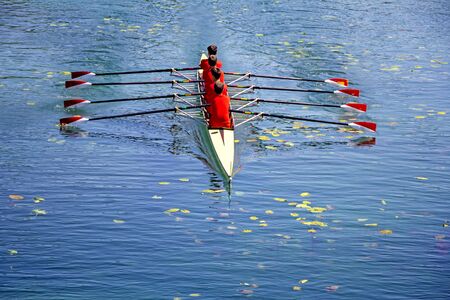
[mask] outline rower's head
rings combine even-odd
[[[214,79],[214,81],[219,80],[222,73],[222,71],[218,68],[214,66],[214,67],[211,68],[211,72]]]
[[[207,49],[208,51],[208,55],[217,55],[217,51],[218,49],[216,45],[214,44],[210,44],[212,45],[209,45]]]
[[[222,94],[222,93],[224,89],[224,83],[220,82],[221,81],[216,81],[214,85],[214,89],[215,93],[219,95]]]
[[[211,67],[214,67],[216,65],[217,61],[217,56],[215,55],[210,55],[208,58],[208,62]]]

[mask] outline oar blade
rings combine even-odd
[[[88,121],[89,119],[85,117],[83,117],[79,115],[75,115],[73,116],[60,119],[60,123],[59,121],[61,127],[67,126],[67,125],[81,122]]]
[[[334,84],[340,86],[347,87],[348,85],[348,79],[342,78],[330,78],[325,80],[326,83]]]
[[[65,108],[72,107],[79,107],[84,105],[87,104],[91,103],[91,101],[83,99],[70,99],[72,100],[68,100],[64,101],[64,106]]]
[[[71,72],[71,78],[73,79],[88,75],[91,76],[95,76],[96,74],[92,72],[88,71],[74,71],[76,72]]]
[[[340,106],[342,107],[342,108],[354,111],[361,112],[366,112],[367,110],[367,104],[362,103],[350,102]]]
[[[92,83],[81,80],[69,80],[65,82],[65,88],[69,89],[70,88],[79,87],[83,87],[92,85]]]
[[[376,132],[377,124],[373,122],[352,122],[354,123],[349,123],[348,125],[353,128],[361,130],[364,130],[372,132]]]
[[[357,89],[353,89],[349,88],[347,89],[343,89],[335,91],[334,92],[334,93],[339,94],[344,94],[349,95],[355,97],[359,97],[360,95],[360,91]]]

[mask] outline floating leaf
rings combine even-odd
[[[393,233],[393,231],[388,229],[384,229],[386,230],[382,230],[378,231],[381,232],[379,233],[385,235],[389,235]]]
[[[301,287],[299,286],[293,286],[292,289],[294,291],[300,291],[301,289]]]
[[[426,177],[415,177],[416,179],[421,180],[428,180],[428,178]]]
[[[202,295],[199,293],[192,293],[188,295],[192,297],[198,297]]]
[[[45,198],[36,196],[33,198],[35,203],[39,203],[45,200]]]
[[[250,233],[253,231],[250,229],[243,229],[242,232],[245,233]]]
[[[10,249],[9,251],[8,249],[8,253],[11,255],[17,255],[18,253],[18,251],[14,249]]]
[[[189,178],[180,178],[179,181],[184,182],[189,182]]]
[[[13,194],[9,195],[9,198],[13,200],[23,200],[24,198],[24,196],[16,194]]]
[[[265,35],[261,33],[257,33],[256,36],[258,37],[262,37]]]
[[[367,218],[360,218],[356,220],[359,222],[364,222],[368,220]]]
[[[273,214],[275,213],[271,210],[266,210],[265,213],[269,215]]]
[[[226,190],[220,189],[215,189],[217,190],[210,189],[206,189],[201,192],[206,193],[220,193],[225,191]]]
[[[41,209],[36,209],[32,210],[32,213],[36,215],[36,216],[41,215],[46,215],[47,213],[45,210]]]
[[[185,214],[189,214],[190,212],[191,211],[187,209],[183,209],[179,211]]]
[[[171,182],[162,181],[157,184],[164,185],[169,185],[170,183]]]
[[[180,209],[178,208],[172,208],[168,209],[164,212],[167,213],[172,213],[180,211]]]
[[[154,195],[153,197],[152,195],[152,199],[162,199],[162,197],[158,195]]]
[[[302,197],[306,197],[310,196],[310,193],[308,192],[304,192],[299,195]]]
[[[387,202],[386,201],[382,199],[381,202],[383,205],[387,205]]]
[[[262,227],[266,227],[269,225],[266,223],[260,223],[259,226]]]
[[[321,213],[327,210],[326,208],[320,207],[312,207],[308,208],[308,211],[314,213]]]
[[[315,229],[309,229],[308,232],[313,233],[317,232],[316,231]]]
[[[295,202],[289,202],[288,205],[291,206],[295,206],[299,203]]]
[[[71,74],[71,72],[67,71],[63,71],[59,73],[63,74],[61,75],[70,76]]]
[[[425,119],[426,117],[427,116],[420,115],[419,116],[415,116],[416,119]]]
[[[400,70],[400,66],[396,65],[393,66],[389,68],[381,68],[380,70],[384,71],[395,72],[399,72]]]
[[[117,224],[121,224],[125,223],[125,221],[121,219],[114,219],[113,222]]]
[[[289,214],[293,217],[295,217],[299,216],[299,214],[295,212],[293,212]]]
[[[260,219],[256,216],[252,216],[248,218],[251,220],[256,220]]]
[[[367,223],[369,224],[364,224],[364,226],[371,227],[375,227],[379,225],[376,223]]]
[[[310,280],[304,279],[300,280],[299,281],[300,284],[304,284],[308,282]]]
[[[268,145],[264,147],[267,149],[270,150],[277,150],[279,149],[275,146]]]
[[[235,138],[234,143],[239,143],[241,141],[238,139],[236,139]]]
[[[439,115],[446,115],[446,112],[442,111],[436,113]]]
[[[279,202],[284,202],[288,201],[284,198],[276,197],[272,199]]]

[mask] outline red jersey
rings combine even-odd
[[[214,81],[213,77],[211,73],[211,67],[208,62],[208,59],[203,59],[200,64],[201,69],[202,67],[203,73],[203,80],[205,81],[205,85]],[[222,68],[222,62],[218,60],[216,64],[217,69],[218,68]],[[222,82],[224,82],[224,76],[223,71],[222,73],[219,80]]]
[[[231,128],[230,109],[230,99],[227,94],[223,93],[219,95],[216,94],[211,100],[211,105],[207,109],[209,113],[209,127],[214,128]]]
[[[208,84],[205,83],[204,89],[205,93],[204,98],[205,96],[206,103],[210,103],[211,101],[216,95],[214,88],[215,82],[211,82]],[[224,85],[224,88],[222,94],[227,95],[228,95],[227,89],[227,85]],[[221,79],[223,79],[221,75],[220,81],[223,82]],[[223,75],[223,73],[221,74]]]

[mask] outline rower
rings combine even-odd
[[[218,49],[216,45],[214,44],[210,44],[207,49],[208,53],[208,59],[211,55],[215,55],[217,58],[217,53]],[[216,64],[216,65],[218,68],[222,68],[222,63],[219,59]],[[206,64],[207,59],[203,59],[201,62],[200,66],[204,69],[202,65],[203,64],[201,63]]]
[[[211,100],[210,105],[207,109],[209,113],[209,128],[231,128],[230,107],[230,99],[228,95],[224,92],[225,88],[225,84],[217,80],[214,85],[214,96]]]
[[[214,82],[211,72],[211,68],[214,67],[218,67],[219,69],[219,66],[217,66],[217,56],[213,55],[211,55],[207,58],[209,59],[202,60],[200,65],[203,70],[203,80],[205,81],[205,85],[209,84]]]
[[[215,94],[214,88],[215,82],[219,80],[220,82],[224,83],[224,74],[220,69],[216,67],[212,67],[210,71],[212,76],[212,81],[208,83],[205,82],[204,88],[205,92],[204,98],[205,96],[206,103],[210,103],[213,98],[214,98]],[[225,84],[224,88],[224,92],[223,93],[227,94],[227,87]]]

